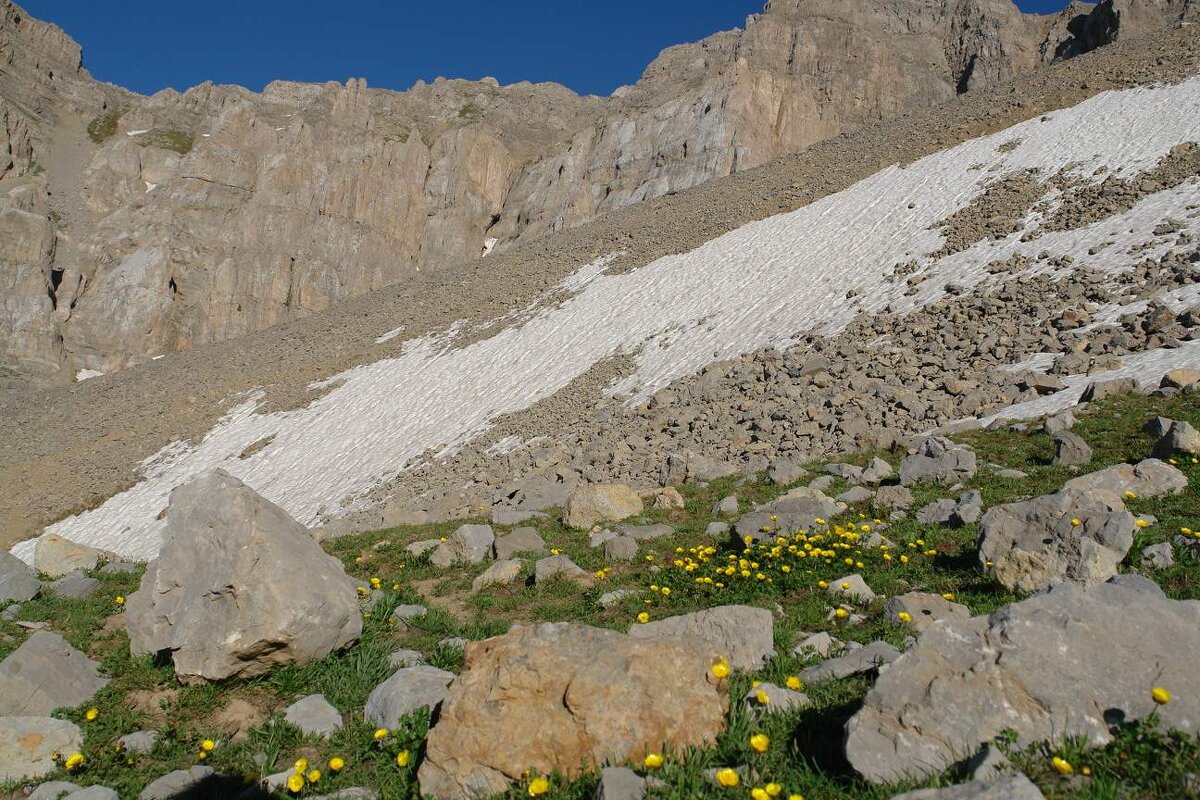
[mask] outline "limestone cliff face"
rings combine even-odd
[[[82,68],[79,47],[56,27],[32,20],[8,0],[0,0],[0,363],[34,379],[71,380],[82,370],[112,371],[176,350],[249,333],[351,296],[588,221],[608,211],[757,165],[832,135],[1006,80],[1013,75],[1194,13],[1192,0],[1134,0],[1095,7],[1079,4],[1054,17],[1023,16],[1009,0],[773,0],[743,28],[663,51],[637,83],[607,98],[581,97],[558,85],[439,79],[402,93],[367,88],[363,82],[270,85],[261,93],[213,84],[141,97],[93,81]]]

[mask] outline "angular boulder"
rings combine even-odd
[[[1007,729],[1015,730],[1019,746],[1076,735],[1096,745],[1110,741],[1109,719],[1137,720],[1158,708],[1161,727],[1195,733],[1200,727],[1200,695],[1188,689],[1195,685],[1195,654],[1200,651],[1200,601],[1171,601],[1149,580],[1120,580],[1089,586],[1063,584],[985,616],[945,621],[928,629],[912,647],[883,672],[848,725],[845,752],[852,766],[869,781],[885,782],[929,776],[974,752]],[[1155,706],[1150,690],[1161,685],[1176,695],[1168,705]]]
[[[943,788],[917,790],[894,796],[890,800],[1044,800],[1044,796],[1037,786],[1024,775],[1019,774],[980,781],[976,781]]]
[[[980,523],[979,556],[980,564],[1008,589],[1033,592],[1058,582],[1067,581],[1086,584],[1104,581],[1116,574],[1118,565],[1132,546],[1136,524],[1120,497],[1110,492],[1066,490],[1049,495],[994,507],[985,514]]]
[[[516,553],[525,552],[538,555],[546,554],[545,542],[536,529],[531,527],[522,527],[514,530],[509,534],[496,538],[492,552],[497,560],[507,560],[512,558]]]
[[[710,744],[724,727],[728,701],[708,678],[709,661],[694,651],[665,641],[643,641],[617,632],[567,623],[546,623],[512,630],[504,635],[468,645],[463,671],[453,684],[427,740],[425,758],[418,773],[421,793],[441,800],[473,798],[504,792],[530,768],[546,775],[556,770],[574,778],[584,766],[640,760],[646,752],[679,751],[688,746]]]
[[[362,630],[355,585],[338,560],[326,554],[304,528],[281,509],[220,469],[173,490],[159,558],[147,568],[139,589],[127,599],[125,614],[131,649],[135,654],[169,652],[179,678],[185,682],[254,676],[280,664],[302,664],[317,660],[355,641]]]
[[[488,525],[469,524],[460,526],[444,543],[439,543],[430,556],[430,563],[439,567],[448,567],[454,564],[468,563],[473,564],[480,563],[492,554],[495,542],[494,530]]]
[[[644,509],[643,501],[633,489],[623,484],[591,484],[580,486],[573,490],[567,500],[564,510],[564,523],[570,527],[580,529],[589,529],[597,523],[607,521],[619,521],[642,513]]]
[[[1177,453],[1185,453],[1191,455],[1200,454],[1200,432],[1187,421],[1175,421],[1156,444],[1152,452],[1153,456],[1160,458],[1168,458]]]
[[[48,631],[39,631],[32,634],[23,644],[0,663],[0,716],[47,716],[57,707],[76,706],[91,699],[110,680],[100,675],[100,665],[73,647],[59,634]]]
[[[447,695],[447,687],[454,678],[454,674],[429,665],[420,665],[401,669],[373,689],[366,702],[364,713],[367,720],[380,727],[395,728],[402,718],[420,708],[436,709]]]
[[[768,610],[747,606],[731,605],[712,608],[642,624],[633,624],[628,633],[635,638],[667,640],[700,651],[711,663],[717,659],[725,658],[733,669],[748,671],[760,669],[774,654],[773,617]]]
[[[40,583],[37,577],[24,562],[4,550],[0,550],[0,604],[12,601],[23,602],[32,599],[40,589]]]
[[[941,619],[966,619],[971,616],[970,611],[966,606],[950,601],[939,595],[920,592],[910,592],[905,594],[889,598],[884,604],[882,611],[885,618],[894,623],[911,625],[918,632],[923,631]],[[899,617],[902,612],[910,618],[906,621]]]
[[[974,452],[962,447],[943,437],[933,436],[923,439],[914,452],[902,460],[900,467],[900,484],[906,486],[924,482],[951,485],[971,478],[977,470],[977,460]]]
[[[103,559],[116,560],[116,556],[105,551],[73,542],[55,534],[45,534],[36,541],[34,553],[34,566],[36,570],[52,578],[58,578],[74,570],[88,570],[96,567]]]
[[[54,754],[61,754],[64,758],[80,750],[83,744],[83,734],[78,726],[68,721],[42,716],[0,716],[0,783],[41,777],[60,769],[54,760]]]
[[[846,504],[833,500],[818,489],[802,486],[793,489],[779,498],[741,517],[735,525],[736,534],[743,542],[746,536],[759,541],[773,539],[780,535],[788,535],[797,530],[810,528],[819,520],[828,520],[846,510]]]
[[[284,719],[296,727],[305,735],[315,735],[328,739],[342,727],[342,718],[340,712],[321,694],[313,694],[302,698],[284,709]]]

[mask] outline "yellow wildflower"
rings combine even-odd
[[[766,705],[770,703],[770,699],[768,694],[763,690],[760,689],[755,692],[755,698],[757,702],[761,705]]]
[[[768,796],[774,798],[779,796],[782,792],[782,785],[772,782],[765,785],[765,791]]]
[[[385,728],[378,728],[374,733],[374,739],[378,741],[384,739],[389,735],[390,731]]]
[[[733,768],[726,767],[718,770],[715,775],[716,780],[722,787],[730,788],[738,786],[740,782],[740,776]]]
[[[1056,756],[1051,759],[1052,767],[1059,773],[1063,775],[1068,775],[1072,774],[1074,770],[1072,765],[1067,761],[1060,757]]]
[[[329,760],[328,765],[329,770],[334,773],[342,771],[345,767],[345,762],[343,758],[339,757],[334,757]]]
[[[770,740],[768,736],[762,733],[758,733],[751,736],[749,740],[750,747],[757,752],[762,753],[768,749],[770,744]]]
[[[898,620],[902,623],[907,624],[911,622],[912,618],[910,613],[906,611],[900,611],[897,615]]]
[[[286,785],[287,789],[292,793],[298,793],[302,791],[305,785],[305,780],[302,774],[295,773],[288,777]]]
[[[93,721],[98,718],[100,711],[95,707],[90,707],[85,713],[85,719],[88,721]]]
[[[752,800],[769,800],[769,796],[763,787],[754,787],[750,793]]]
[[[847,609],[839,608],[834,611],[836,619],[845,619],[848,615]]]
[[[646,755],[643,762],[645,767],[649,769],[656,769],[661,767],[664,762],[663,755],[656,753],[651,753]]]
[[[373,589],[381,589],[381,582],[380,578],[376,577],[371,577],[369,581]]]
[[[1072,518],[1071,523],[1072,526],[1078,526],[1082,524],[1081,520],[1078,518]]]
[[[318,770],[314,769],[307,772],[306,779],[309,784],[314,784],[318,782],[323,774]]]
[[[396,757],[396,764],[400,767],[407,767],[410,760],[410,754],[408,750],[401,750]]]
[[[119,606],[123,606],[125,603],[125,597],[122,595],[118,595],[114,598],[114,602]]]
[[[549,791],[550,785],[547,779],[539,776],[532,779],[529,784],[527,790],[529,795],[534,797],[542,795]]]
[[[1167,689],[1160,687],[1155,687],[1151,693],[1152,698],[1154,702],[1160,705],[1164,705],[1170,702],[1172,698],[1171,694]]]
[[[650,616],[648,613],[643,611],[637,615],[637,621],[642,624],[649,622]]]
[[[83,764],[85,760],[84,756],[80,753],[74,753],[65,760],[64,765],[67,770],[72,771],[79,769]]]
[[[947,592],[942,594],[942,598],[947,601],[952,601],[955,599],[955,595],[951,592]]]
[[[797,676],[791,675],[786,678],[785,683],[786,687],[791,690],[797,691],[803,688],[803,683]]]
[[[712,665],[711,672],[716,679],[724,679],[728,677],[731,671],[729,664],[723,659],[721,659]]]
[[[295,762],[294,767],[294,771],[299,774],[303,774],[307,770],[308,766],[308,761],[304,758],[300,758]]]
[[[201,742],[200,747],[202,751],[207,752],[211,752],[215,749],[216,745],[215,741],[210,739],[206,739]]]

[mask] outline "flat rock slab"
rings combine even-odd
[[[1132,722],[1158,708],[1161,727],[1193,733],[1200,729],[1200,695],[1190,689],[1195,685],[1195,654],[1200,652],[1200,601],[1171,601],[1149,580],[1121,576],[1112,582],[1087,587],[1065,583],[987,616],[945,621],[925,631],[911,648],[882,673],[847,727],[846,754],[851,765],[867,779],[877,783],[928,776],[973,753],[1007,729],[1016,731],[1018,746],[1076,736],[1098,745],[1111,740],[1106,715],[1118,715]],[[1155,706],[1150,690],[1161,685],[1175,696],[1166,706]]]
[[[627,767],[605,767],[601,772],[600,780],[595,796],[595,800],[644,800],[647,790],[646,779]]]
[[[969,608],[961,604],[950,601],[939,595],[920,592],[911,592],[889,598],[884,604],[882,611],[885,618],[894,623],[911,625],[914,630],[922,632],[939,620],[946,619],[968,619],[971,615]],[[901,613],[908,616],[907,620],[900,618]]]
[[[342,727],[342,715],[322,694],[313,694],[300,699],[284,710],[284,719],[306,735],[315,735],[328,739]]]
[[[79,785],[66,781],[50,781],[38,785],[25,800],[61,800],[72,793],[81,789]]]
[[[574,778],[583,766],[639,761],[648,752],[676,751],[713,742],[725,724],[727,701],[717,685],[708,681],[709,660],[673,642],[640,640],[614,631],[567,623],[546,623],[521,628],[468,646],[463,671],[453,684],[427,740],[426,757],[419,770],[420,793],[444,800],[487,796],[507,791],[529,768],[545,775],[557,771]]]
[[[621,525],[618,529],[621,534],[639,541],[645,541],[652,540],[669,536],[674,533],[674,528],[668,524],[660,524],[650,525]]]
[[[943,788],[918,790],[894,796],[891,800],[1045,800],[1042,792],[1023,773],[984,781],[977,781]]]
[[[480,563],[492,554],[495,541],[494,532],[490,525],[462,525],[443,543],[439,543],[430,556],[430,563],[439,567],[448,567],[454,564],[465,563],[473,564]]]
[[[145,753],[151,751],[161,735],[155,730],[143,730],[127,734],[118,739],[119,744],[125,751],[136,753]]]
[[[631,487],[623,484],[590,484],[577,487],[572,491],[565,504],[563,521],[568,527],[587,530],[597,523],[608,521],[619,521],[642,513],[644,509],[643,501]]]
[[[110,680],[100,675],[100,665],[73,647],[60,635],[47,631],[39,631],[32,634],[23,644],[0,663],[0,716],[48,716],[54,709],[65,706],[77,706],[91,699]]]
[[[522,567],[522,561],[511,559],[497,561],[492,564],[482,573],[472,581],[472,593],[477,593],[490,586],[502,586],[511,584],[519,577]]]
[[[59,597],[71,599],[81,599],[89,596],[99,585],[99,581],[78,570],[74,570],[48,585]]]
[[[524,552],[536,555],[542,555],[546,554],[545,542],[536,529],[531,527],[522,527],[496,539],[493,550],[494,556],[497,560],[508,560],[518,553]]]
[[[809,706],[812,702],[804,693],[764,681],[757,686],[753,686],[742,698],[743,705],[751,709],[765,713],[780,713]]]
[[[951,485],[964,481],[974,476],[977,468],[977,461],[975,453],[942,437],[932,436],[921,441],[916,450],[905,458],[900,464],[900,484],[906,486],[921,483],[932,483]]]
[[[829,497],[819,490],[808,487],[796,487],[781,497],[741,517],[735,525],[735,532],[742,542],[747,536],[756,541],[772,540],[780,535],[789,535],[796,530],[812,528],[820,520],[828,520],[845,511],[846,505]]]
[[[110,788],[99,785],[93,785],[88,787],[80,789],[66,796],[63,800],[119,800],[119,796],[117,792]]]
[[[55,753],[69,755],[79,750],[83,743],[83,735],[79,727],[67,721],[41,716],[0,716],[0,782],[39,778],[59,769],[53,758]]]
[[[723,658],[735,669],[749,671],[760,669],[774,654],[773,617],[768,610],[747,606],[722,606],[632,626],[628,633],[635,638],[672,640],[685,646],[702,650],[712,660]]]
[[[400,669],[373,690],[367,700],[364,712],[365,718],[380,727],[396,728],[402,718],[420,708],[436,709],[447,695],[447,687],[454,678],[454,674],[429,665],[421,665]]]
[[[1064,490],[1071,489],[1085,491],[1103,490],[1123,497],[1126,491],[1132,491],[1139,498],[1150,498],[1170,494],[1177,494],[1188,486],[1187,477],[1177,468],[1158,459],[1149,458],[1135,464],[1120,464],[1071,479],[1064,484]]]
[[[829,659],[800,673],[801,680],[807,683],[815,683],[843,678],[871,671],[895,662],[900,656],[900,652],[886,642],[876,641],[836,658]]]
[[[565,553],[538,560],[535,564],[534,573],[534,584],[540,584],[555,578],[566,580],[576,584],[582,588],[591,588],[595,583],[595,577],[575,564]]]

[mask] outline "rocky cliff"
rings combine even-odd
[[[591,220],[606,212],[757,165],[841,132],[1003,81],[1022,71],[1196,14],[1194,0],[1127,0],[1094,7],[1078,3],[1056,16],[1022,15],[1009,0],[773,0],[743,28],[663,51],[637,83],[606,98],[581,97],[558,85],[439,79],[402,93],[367,88],[363,80],[317,85],[274,83],[261,92],[209,84],[142,97],[96,82],[82,69],[80,47],[56,27],[31,19],[8,0],[0,2],[0,376],[64,381],[119,369],[177,350],[247,334],[338,301]]]

